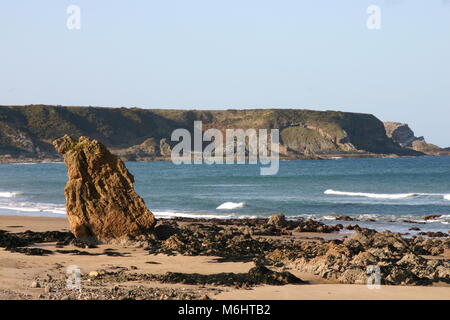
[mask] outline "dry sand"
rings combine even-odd
[[[30,288],[32,281],[50,276],[54,278],[64,276],[66,268],[71,265],[78,265],[83,273],[101,270],[116,270],[122,267],[142,273],[162,274],[168,272],[176,272],[210,274],[225,272],[241,273],[246,272],[252,267],[253,263],[237,262],[219,262],[215,257],[193,256],[184,256],[150,255],[143,248],[123,247],[107,244],[94,249],[81,249],[69,246],[64,247],[65,250],[76,249],[101,254],[96,256],[85,256],[55,253],[47,256],[29,256],[19,253],[12,253],[0,248],[0,299],[16,299],[27,298],[36,299],[44,292],[44,288]],[[311,274],[301,273],[289,270],[294,274],[304,280],[310,281],[305,285],[261,286],[250,289],[236,289],[228,287],[219,287],[220,291],[208,290],[209,297],[215,299],[352,299],[450,299],[450,286],[413,287],[401,286],[383,286],[379,289],[370,289],[364,285],[348,285],[332,283]],[[0,216],[0,230],[7,230],[11,232],[22,232],[27,230],[38,231],[67,231],[68,225],[66,218],[21,217],[7,216]],[[164,284],[153,282],[144,282],[139,285],[158,287],[168,287],[185,288],[202,291],[209,288],[177,284]],[[105,249],[111,249],[120,256],[108,256],[103,254]],[[56,250],[55,243],[38,246],[45,249]],[[316,237],[324,235],[312,234],[304,236]]]

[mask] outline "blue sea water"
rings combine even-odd
[[[188,217],[255,217],[268,216],[274,213],[283,213],[290,217],[310,217],[334,224],[336,216],[345,215],[362,220],[354,223],[376,229],[406,232],[412,227],[418,227],[423,231],[450,231],[450,157],[413,157],[408,158],[384,158],[295,161],[281,161],[279,173],[273,176],[260,176],[260,166],[247,164],[199,165],[175,165],[170,162],[130,162],[126,165],[135,176],[137,192],[142,196],[150,209],[159,217],[183,216]],[[43,163],[39,164],[16,164],[0,165],[0,215],[53,216],[65,215],[64,187],[67,179],[65,165],[61,163]],[[438,214],[442,216],[426,222],[422,216]],[[402,220],[412,220],[423,224],[413,224]]]

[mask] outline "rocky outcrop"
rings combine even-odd
[[[350,237],[342,241],[332,241],[320,244],[301,243],[295,256],[292,252],[274,251],[267,255],[267,259],[277,262],[291,260],[290,266],[302,272],[309,272],[330,280],[345,283],[353,283],[362,284],[366,283],[369,275],[379,270],[381,284],[396,285],[428,285],[434,282],[441,282],[450,283],[450,261],[443,259],[426,259],[422,255],[438,255],[443,253],[445,247],[449,245],[447,240],[425,240],[421,238],[411,239],[406,239],[397,234],[389,232],[376,232],[372,230],[365,230],[360,232],[356,232]]]
[[[179,283],[191,285],[198,285],[229,286],[239,288],[249,288],[255,286],[264,284],[271,285],[303,284],[307,283],[294,275],[286,271],[281,272],[273,271],[262,265],[257,264],[246,273],[230,273],[208,274],[200,274],[196,273],[192,274],[173,272],[168,272],[165,274],[151,274],[143,275],[135,274],[130,276],[125,280],[132,281],[140,280],[143,281],[157,281],[163,283]]]
[[[281,228],[285,227],[287,224],[287,222],[284,214],[275,214],[271,216],[270,216],[268,220],[267,224],[272,225],[276,227]]]
[[[53,142],[57,152],[63,155],[68,171],[68,181],[65,188],[66,206],[71,232],[78,238],[92,240],[108,241],[121,238],[132,238],[150,233],[154,227],[155,221],[153,214],[148,210],[142,198],[138,196],[134,190],[134,178],[129,172],[122,161],[116,156],[110,153],[105,146],[97,141],[84,137],[73,139],[67,135]]]
[[[408,147],[408,148],[412,147],[412,142],[425,139],[422,137],[415,137],[414,133],[406,123],[392,122],[384,122],[385,127],[387,136],[392,138],[395,142],[399,143],[403,147]]]
[[[435,145],[426,142],[423,136],[421,137],[416,137],[413,131],[408,124],[404,123],[394,122],[384,122],[384,124],[387,136],[391,138],[402,147],[417,151],[425,154],[434,155],[445,155],[450,154],[450,152]]]
[[[320,222],[307,220],[285,220],[282,215],[273,215],[270,220],[266,219],[196,221],[191,224],[182,219],[183,226],[170,236],[149,240],[145,247],[152,254],[165,254],[202,255],[223,257],[223,261],[259,261],[270,266],[290,268],[303,272],[311,273],[332,281],[350,284],[366,284],[371,275],[379,275],[381,284],[394,285],[427,285],[437,282],[450,283],[450,261],[444,257],[450,247],[450,238],[403,238],[400,234],[389,232],[379,232],[363,228],[342,240],[325,240],[322,233],[306,241],[294,241],[299,232],[322,232],[327,231]],[[172,221],[169,229],[177,229],[176,222]],[[283,235],[279,242],[270,236]],[[336,226],[335,231],[343,228]]]
[[[148,138],[143,143],[128,148],[122,149],[115,149],[111,151],[126,161],[147,161],[162,160],[170,158],[172,149],[166,138],[161,139],[159,142],[154,138]]]
[[[234,275],[228,274],[201,276],[190,274],[171,274],[159,277],[144,275],[138,277],[128,272],[119,275],[122,281],[153,281],[232,285],[241,283],[246,286],[263,283],[274,284],[274,279],[284,284],[298,281],[289,274],[282,272],[272,272],[272,270],[282,271],[293,270],[312,273],[335,282],[369,284],[372,275],[379,275],[381,284],[396,285],[429,285],[435,283],[450,283],[450,238],[426,238],[420,237],[404,238],[400,234],[363,229],[339,239],[327,240],[322,233],[315,235],[302,235],[297,232],[324,232],[323,224],[317,221],[284,219],[282,215],[274,215],[268,225],[269,219],[195,219],[191,218],[161,219],[151,236],[132,243],[136,246],[140,245],[150,254],[178,254],[192,256],[209,256],[217,262],[249,262],[254,261],[257,266],[247,274]],[[120,256],[121,252],[89,252],[87,242],[76,239],[69,232],[35,232],[11,233],[0,230],[0,246],[10,251],[30,255],[45,255],[54,253],[80,255],[102,255]],[[51,251],[46,249],[37,248],[36,243],[57,242],[56,247],[61,248],[68,245],[86,249],[82,251],[72,249]],[[270,233],[260,233],[265,226]],[[100,273],[95,272],[95,277],[101,279]],[[283,237],[271,237],[276,235]]]

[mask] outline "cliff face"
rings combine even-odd
[[[174,143],[169,140],[174,129],[185,128],[192,132],[194,119],[203,121],[203,130],[214,128],[224,131],[228,129],[280,129],[280,149],[283,157],[296,159],[322,157],[331,155],[354,156],[361,156],[377,154],[420,155],[421,153],[402,147],[387,136],[382,122],[372,115],[331,111],[318,111],[291,109],[225,110],[219,111],[173,110],[120,108],[68,107],[34,105],[30,106],[0,106],[0,157],[11,160],[23,158],[42,159],[59,157],[51,144],[53,140],[66,134],[73,137],[88,136],[101,142],[115,153],[128,160],[147,160],[168,159]]]
[[[410,128],[408,124],[404,123],[392,122],[385,122],[384,124],[386,131],[387,136],[391,138],[401,146],[413,150],[426,154],[433,155],[450,155],[449,150],[443,149],[435,145],[426,142],[424,137],[416,137],[414,133]]]

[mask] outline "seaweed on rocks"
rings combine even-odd
[[[207,289],[197,288],[165,288],[149,287],[138,284],[121,286],[116,284],[112,286],[94,286],[89,282],[83,282],[83,290],[75,290],[67,288],[66,280],[51,278],[53,279],[39,279],[39,285],[44,288],[43,293],[38,296],[38,299],[53,300],[209,300],[208,294],[213,295],[222,291],[220,289],[212,288]],[[85,281],[86,279],[81,280]]]
[[[257,265],[249,270],[248,273],[223,273],[206,275],[204,274],[193,274],[169,272],[161,276],[155,276],[156,280],[165,283],[179,283],[195,285],[213,285],[241,287],[249,287],[263,284],[272,285],[301,284],[305,284],[306,282],[298,278],[291,273],[287,272],[279,272],[273,271],[262,265]]]
[[[126,273],[122,270],[117,272],[102,272],[97,275],[94,280],[100,285],[104,283],[117,282],[150,281],[154,281],[164,283],[177,283],[189,285],[201,285],[224,286],[229,286],[238,288],[251,287],[264,284],[271,285],[302,284],[308,283],[290,273],[285,271],[281,272],[274,271],[258,263],[246,273],[229,273],[207,274],[190,273],[168,272],[164,274],[150,274]]]
[[[30,242],[20,237],[16,234],[10,233],[9,232],[4,230],[0,230],[0,247],[6,248],[8,250],[12,248],[21,247],[22,247],[26,246],[30,244]]]
[[[48,255],[53,254],[53,251],[45,249],[39,248],[19,247],[15,247],[8,250],[11,252],[18,253],[22,253],[26,255],[39,256],[44,256]]]
[[[35,232],[28,230],[22,233],[16,233],[15,235],[20,238],[30,243],[39,243],[60,242],[65,242],[74,239],[74,236],[69,232],[53,231]]]
[[[81,255],[92,256],[96,256],[100,254],[95,253],[91,253],[86,251],[82,251],[75,249],[73,250],[56,250],[57,253],[64,254]]]
[[[428,253],[429,246],[424,248],[423,243],[427,244],[427,240],[406,239],[397,234],[390,232],[365,231],[357,232],[350,237],[341,242],[331,242],[308,244],[301,244],[301,254],[290,251],[283,251],[277,250],[267,255],[267,259],[275,263],[288,264],[298,270],[315,274],[327,279],[345,283],[366,283],[368,276],[368,266],[378,266],[382,284],[397,285],[428,285],[434,282],[441,282],[450,283],[450,261],[443,259],[427,259],[421,256]],[[439,244],[441,249],[433,253],[443,252],[446,245],[442,240]]]
[[[253,257],[262,256],[267,252],[272,250],[279,246],[284,246],[281,243],[268,239],[253,238],[250,234],[241,232],[235,228],[224,227],[215,225],[192,224],[180,228],[177,233],[162,241],[154,239],[148,240],[146,249],[152,254],[164,253],[169,254],[179,253],[180,254],[194,256],[198,255],[226,257],[249,256]]]
[[[28,255],[46,255],[54,253],[50,250],[35,248],[27,248],[36,243],[44,243],[53,242],[70,241],[73,237],[72,233],[66,232],[55,231],[39,232],[27,231],[20,233],[11,233],[4,230],[0,230],[0,246],[11,252],[22,253]]]

